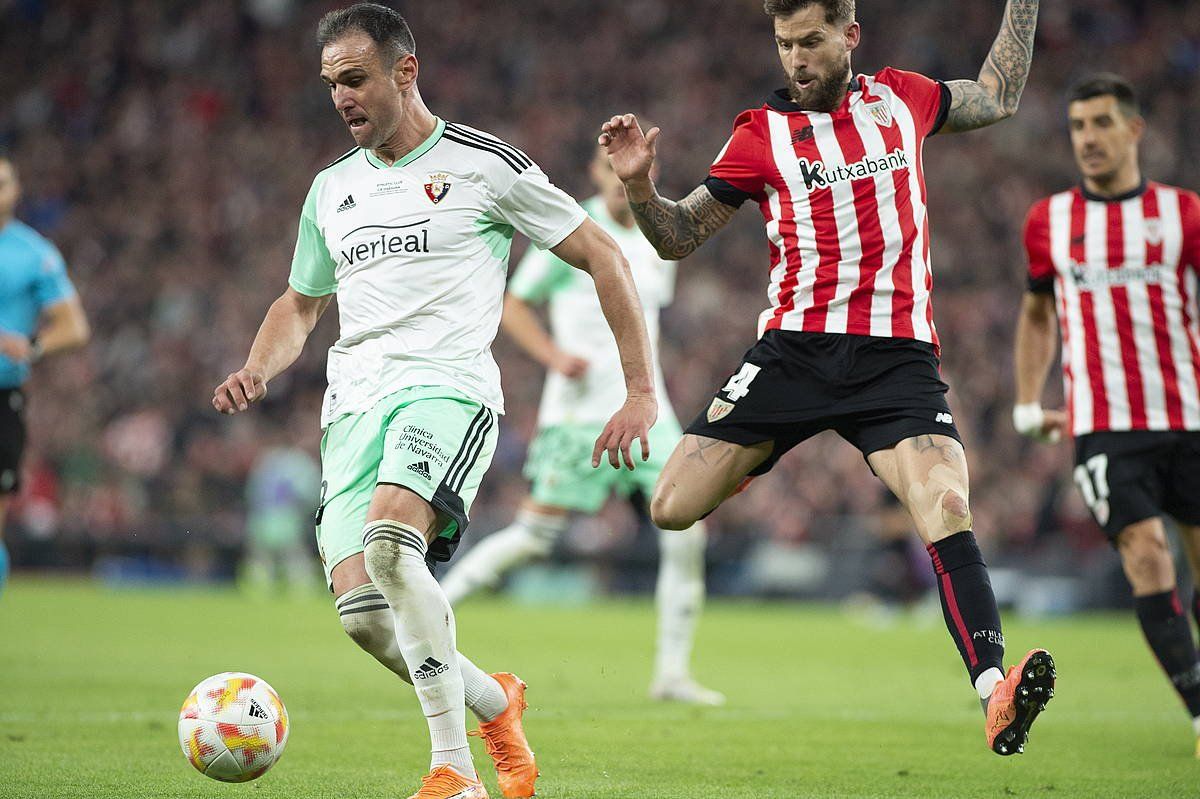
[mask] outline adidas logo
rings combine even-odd
[[[427,480],[431,480],[431,475],[429,465],[427,461],[421,461],[409,465],[407,468]]]
[[[269,717],[265,711],[256,701],[250,699],[250,708],[248,714],[251,718],[268,719]]]
[[[430,656],[417,668],[413,674],[414,679],[428,679],[438,675],[446,671],[449,667]]]
[[[338,213],[352,209],[356,206],[356,204],[351,194],[346,197],[336,210]]]

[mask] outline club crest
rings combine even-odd
[[[734,404],[718,398],[714,398],[711,403],[707,411],[706,416],[708,422],[713,423],[727,416],[734,408]]]
[[[893,123],[893,117],[891,109],[885,100],[867,104],[867,109],[871,116],[880,126],[887,127],[891,127]]]
[[[1162,222],[1160,218],[1149,218],[1144,220],[1144,224],[1145,238],[1148,243],[1156,246],[1162,244],[1164,236]]]
[[[427,195],[434,204],[438,204],[448,193],[452,185],[449,180],[449,175],[444,173],[436,173],[429,175],[427,183],[424,186]]]

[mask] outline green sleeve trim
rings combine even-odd
[[[317,223],[317,196],[324,176],[319,173],[306,198],[299,225],[297,239],[288,284],[297,291],[308,296],[322,296],[336,292],[337,282],[335,275],[336,263],[330,254],[321,231]]]

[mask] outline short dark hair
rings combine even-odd
[[[1133,86],[1124,78],[1114,73],[1103,72],[1092,75],[1073,85],[1068,94],[1068,103],[1092,99],[1097,97],[1110,96],[1114,97],[1122,111],[1128,117],[1135,117],[1141,114],[1140,104]]]
[[[378,47],[385,64],[389,67],[405,55],[416,54],[415,39],[404,17],[392,9],[376,3],[359,3],[352,6],[332,11],[324,15],[318,24],[317,41],[322,48],[352,31],[359,31],[368,35]]]
[[[855,0],[764,0],[764,12],[770,17],[787,17],[811,5],[818,5],[824,7],[826,23],[849,24],[855,20]]]

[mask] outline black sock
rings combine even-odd
[[[950,536],[927,546],[937,577],[945,622],[969,672],[972,683],[989,668],[1003,669],[1004,638],[1002,634],[999,612],[983,558],[972,531],[967,530]]]
[[[1148,644],[1193,717],[1200,716],[1200,664],[1189,621],[1184,613],[1176,591],[1172,590],[1157,594],[1134,598],[1135,611]]]

